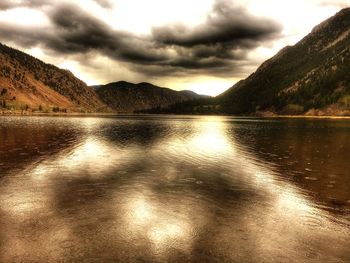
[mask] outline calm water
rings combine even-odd
[[[237,119],[225,117],[163,117],[84,118],[38,117],[0,117],[0,262],[299,262],[350,262],[350,121],[334,120],[269,120]]]

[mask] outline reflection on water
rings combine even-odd
[[[126,211],[125,224],[129,227],[131,234],[135,235],[134,238],[141,236],[150,242],[151,248],[155,254],[165,254],[167,249],[172,248],[180,249],[185,251],[190,248],[191,242],[191,231],[190,224],[181,216],[172,215],[167,212],[161,210],[161,204],[155,202],[151,200],[147,200],[147,197],[143,196],[137,196],[133,197],[131,195],[130,200],[126,201],[125,204]]]
[[[317,120],[268,120],[236,119],[221,117],[162,117],[98,118],[2,117],[0,123],[0,262],[209,262],[350,262],[350,179],[348,159],[350,147],[349,122]]]

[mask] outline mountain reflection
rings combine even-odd
[[[6,177],[0,178],[0,222],[3,226],[0,230],[0,262],[8,262],[13,259],[33,261],[66,261],[175,262],[222,262],[229,261],[267,262],[277,259],[281,262],[347,261],[350,257],[349,243],[350,239],[349,221],[345,214],[333,213],[314,197],[319,192],[308,192],[309,188],[286,176],[280,166],[283,161],[277,158],[267,159],[260,151],[265,145],[258,139],[253,140],[250,133],[266,134],[266,130],[275,123],[250,120],[237,120],[224,117],[172,118],[136,118],[34,118],[29,121],[30,126],[39,126],[36,137],[38,145],[52,145],[52,140],[61,147],[47,147],[45,156],[37,159],[29,156],[24,168],[18,167],[18,172],[8,172]],[[279,145],[281,135],[277,132],[273,136],[269,134],[270,145]],[[65,136],[43,136],[51,128],[56,135],[63,133],[71,135],[68,143]],[[13,126],[11,117],[3,122],[2,130]],[[16,129],[12,128],[13,138],[20,144],[22,133],[16,137]],[[1,162],[14,166],[10,159],[1,157]],[[28,119],[21,120],[28,124]]]

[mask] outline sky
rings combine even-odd
[[[286,45],[293,45],[311,31],[313,27],[334,14],[343,8],[350,6],[350,0],[179,0],[77,0],[73,1],[63,0],[0,0],[0,42],[19,49],[44,61],[69,70],[89,85],[104,84],[121,80],[137,83],[148,82],[177,90],[192,90],[198,93],[215,96],[229,88],[235,83],[253,73],[261,63],[275,54]]]

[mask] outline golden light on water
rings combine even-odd
[[[72,176],[76,173],[78,174],[84,170],[86,176],[98,177],[119,166],[128,162],[129,155],[133,154],[134,149],[121,149],[117,147],[113,147],[107,142],[92,136],[88,137],[82,138],[80,143],[71,148],[69,151],[65,151],[54,156],[49,156],[45,162],[38,163],[28,169],[27,172],[36,183],[48,183],[53,177],[58,169],[62,172],[63,176],[67,175]]]
[[[235,145],[228,138],[226,134],[225,122],[223,122],[221,117],[202,117],[198,123],[197,121],[192,128],[194,133],[185,138],[181,138],[175,137],[171,140],[169,140],[164,144],[159,147],[164,148],[168,151],[170,150],[177,154],[183,153],[184,156],[199,158],[199,157],[206,158],[210,156],[216,158],[220,156],[229,155],[235,155]]]
[[[288,211],[290,212],[292,216],[295,216],[299,214],[314,214],[316,211],[314,207],[312,207],[311,202],[301,197],[301,195],[296,192],[293,188],[288,188],[290,189],[285,189],[279,193],[278,198],[276,204],[277,207],[287,212]],[[319,210],[317,214],[321,214]]]
[[[313,213],[316,209],[311,205],[311,201],[306,199],[304,195],[303,195],[293,186],[277,180],[276,176],[271,170],[257,166],[255,163],[247,160],[241,161],[246,163],[245,164],[246,169],[252,173],[252,178],[256,186],[263,189],[271,195],[274,196],[275,202],[275,208],[280,214],[282,210],[282,214],[287,217],[294,216],[307,213]],[[322,211],[318,211],[319,215]]]
[[[189,238],[185,238],[189,235],[187,227],[183,223],[179,222],[170,222],[168,223],[162,223],[152,228],[148,232],[148,236],[152,243],[156,251],[160,251],[164,252],[167,249],[173,247],[178,248],[182,248],[182,249],[190,247]]]
[[[100,118],[95,118],[85,117],[80,119],[78,125],[79,125],[88,132],[92,132],[98,130],[98,129],[103,122]]]
[[[76,170],[79,169],[85,169],[93,171],[105,171],[113,165],[117,165],[119,156],[117,151],[115,151],[110,147],[102,141],[96,138],[88,137],[81,143],[77,146],[70,152],[60,158],[57,159],[57,165],[65,168],[66,169]],[[104,158],[109,160],[107,163],[103,162]]]
[[[139,198],[141,199],[134,200],[130,205],[129,210],[130,208],[130,213],[131,219],[134,224],[139,226],[147,224],[152,219],[153,215],[151,210],[152,208],[144,198]]]
[[[45,164],[40,164],[36,166],[30,171],[31,177],[39,182],[43,182],[48,179],[50,171],[50,168]]]
[[[187,142],[188,144],[187,146],[196,151],[209,154],[214,154],[218,153],[223,154],[233,154],[234,150],[231,143],[229,142],[225,133],[225,124],[217,118],[213,119],[209,119],[199,123],[199,127],[197,127],[197,133]]]
[[[88,160],[92,158],[97,155],[97,156],[101,154],[105,154],[107,153],[109,149],[103,145],[100,140],[95,139],[91,138],[88,138],[85,142],[78,147],[72,154],[74,156],[81,157],[82,160]]]
[[[183,215],[176,215],[169,212],[174,205],[175,204],[163,204],[156,201],[152,200],[141,194],[136,194],[136,193],[129,196],[129,201],[126,201],[124,207],[126,217],[125,220],[127,223],[130,232],[137,236],[142,235],[152,244],[152,248],[159,253],[164,253],[167,249],[172,248],[187,250],[191,243],[192,236],[191,235],[190,221],[186,220]]]
[[[22,216],[31,216],[33,212],[38,212],[44,208],[49,201],[49,197],[40,192],[34,194],[28,190],[19,188],[17,193],[9,195],[3,194],[5,195],[0,195],[2,200],[0,202],[0,206],[1,210],[6,211],[11,214],[20,218]]]

